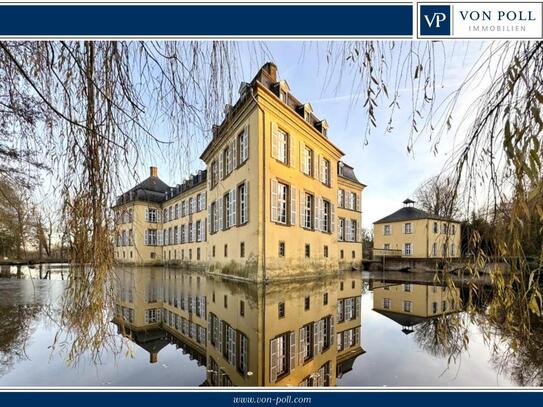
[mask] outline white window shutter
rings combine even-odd
[[[272,382],[273,383],[277,381],[278,371],[278,361],[279,357],[278,352],[278,338],[277,338],[270,340],[270,382]]]
[[[158,246],[162,246],[163,244],[163,231],[161,230],[157,230],[156,233],[156,243]]]
[[[215,213],[213,214],[214,216],[214,228],[213,226],[214,232],[218,232],[220,227],[219,218],[219,201],[218,199],[215,203],[214,209]]]
[[[351,241],[351,230],[350,219],[345,219],[345,236],[346,236],[345,240],[347,241]]]
[[[238,164],[237,156],[238,154],[238,139],[236,136],[232,142],[232,169],[233,169],[237,168]]]
[[[212,230],[210,229],[211,227],[211,205],[209,208],[208,206],[207,223],[208,230]]]
[[[331,203],[330,204],[330,232],[333,233],[334,233],[335,229],[336,216],[335,215],[335,205]]]
[[[357,234],[356,241],[358,242],[362,242],[362,226],[359,221],[358,223],[357,221]]]
[[[271,206],[271,221],[276,223],[277,219],[277,215],[278,207],[277,203],[278,197],[277,188],[278,190],[278,184],[277,180],[272,178],[270,186],[271,190],[270,198],[271,200],[270,204]]]
[[[206,222],[203,222],[201,227],[202,237],[201,241],[206,241],[207,239],[207,231]]]
[[[220,230],[224,229],[223,208],[223,197],[221,196],[218,201],[219,205],[218,204],[219,217],[218,215],[219,221],[219,230]]]
[[[320,198],[316,196],[315,195],[314,202],[315,207],[314,210],[314,230],[320,230]]]
[[[327,225],[324,222],[324,201],[322,197],[319,197],[319,208],[320,212],[319,214],[320,230],[323,231],[327,231],[326,228]]]
[[[149,244],[149,234],[147,228],[144,232],[144,244],[147,245]]]
[[[244,201],[245,203],[243,216],[245,220],[245,222],[248,222],[249,206],[249,200],[248,191],[249,193],[248,185],[248,181],[245,181],[244,194]]]
[[[149,222],[149,209],[147,208],[145,208],[145,221],[148,222]]]
[[[278,158],[278,128],[277,123],[273,122],[271,124],[271,144],[272,158]]]
[[[219,154],[218,167],[219,165],[219,180],[222,180],[223,178],[223,170],[224,166],[223,157],[223,153],[222,150]]]
[[[247,160],[248,156],[248,152],[249,130],[249,126],[246,124],[244,127],[244,131],[242,137],[242,148],[240,153],[241,161],[243,162]]]
[[[300,167],[301,172],[305,172],[305,145],[303,141],[300,141],[299,146]]]
[[[162,212],[160,210],[156,210],[157,216],[157,222],[160,223],[162,222]]]
[[[196,237],[196,223],[195,221],[192,225],[192,233],[193,241],[197,240]]]
[[[289,141],[288,139],[289,147],[289,165],[293,168],[295,168],[295,144],[294,137],[291,135],[289,135]]]
[[[306,332],[304,328],[303,327],[299,329],[299,365],[303,365],[304,361],[306,357],[306,350],[305,346],[306,338]]]
[[[313,352],[314,356],[318,355],[320,353],[319,350],[319,333],[320,329],[319,328],[320,326],[319,322],[321,321],[315,321],[317,322],[313,322]]]
[[[203,200],[203,204],[202,208],[205,208],[207,205],[207,193],[205,190],[202,195]]]
[[[297,215],[296,210],[297,212],[297,188],[291,185],[290,189],[291,199],[291,203],[290,207],[291,211],[290,218],[290,222],[291,226],[296,224],[296,219]]]
[[[361,194],[356,194],[356,202],[357,208],[355,209],[359,212],[361,212]]]
[[[305,227],[306,222],[305,205],[305,201],[306,197],[305,193],[301,193],[300,200],[300,225],[301,227]]]
[[[236,196],[236,188],[235,188],[230,191],[231,198],[230,196],[230,202],[231,208],[230,212],[231,214],[230,225],[233,226],[237,224],[237,216],[236,209],[237,211]]]
[[[329,317],[330,328],[329,335],[330,341],[330,345],[334,345],[335,332],[334,319],[334,318],[331,314]]]
[[[323,167],[322,162],[322,158],[320,154],[317,154],[317,164],[318,166],[317,175],[318,173],[317,177],[319,180],[319,181],[323,182],[323,178],[322,173],[323,173],[322,168]]]
[[[290,333],[289,344],[290,348],[289,350],[290,356],[289,371],[291,371],[295,368],[296,364],[296,347],[295,332],[293,331],[291,332]]]

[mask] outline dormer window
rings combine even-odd
[[[309,103],[307,103],[302,106],[301,107],[299,111],[300,115],[302,115],[305,121],[311,124],[312,124],[311,113],[314,111]]]
[[[290,88],[285,80],[280,80],[277,84],[279,92],[278,95],[281,101],[286,104],[288,101],[288,93],[290,92]]]

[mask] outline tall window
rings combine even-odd
[[[288,163],[288,138],[289,138],[287,133],[281,130],[280,129],[277,133],[277,159],[282,162],[286,164]]]
[[[300,344],[301,358],[304,362],[312,358],[313,354],[313,323],[310,323],[303,326],[300,330]]]
[[[217,214],[216,211],[216,202],[212,202],[210,208],[210,229],[209,233],[213,233],[217,232],[216,225],[215,227]]]
[[[195,198],[191,197],[188,202],[188,214],[191,214],[195,212],[194,203],[194,199]]]
[[[238,188],[239,215],[239,223],[240,225],[244,224],[248,222],[248,198],[247,183],[245,182],[239,185]]]
[[[329,186],[330,184],[330,161],[326,159],[323,158],[322,161],[321,178],[321,182]]]
[[[391,305],[391,300],[388,298],[384,298],[383,301],[383,308],[386,309],[390,309]]]
[[[239,134],[237,139],[238,149],[238,154],[239,158],[238,161],[240,164],[244,162],[248,159],[248,132],[246,128],[244,131]]]
[[[215,161],[214,160],[211,164],[211,186],[212,188],[217,185],[218,181],[218,163]]]
[[[288,192],[288,186],[282,183],[278,183],[278,200],[277,217],[277,221],[280,223],[287,224]]]
[[[147,229],[145,232],[145,237],[146,245],[151,245],[153,246],[158,244],[157,237],[158,234],[156,229]]]
[[[438,252],[437,243],[434,242],[432,246],[432,256],[436,257],[438,254]]]
[[[410,223],[405,223],[404,226],[404,233],[407,234],[411,234],[412,232],[412,224]]]
[[[352,219],[350,220],[350,224],[351,232],[350,230],[351,241],[356,242],[357,240],[357,227],[358,225],[356,220]]]
[[[149,208],[148,211],[148,222],[153,223],[157,223],[158,220],[157,209],[153,208]]]
[[[305,194],[304,215],[304,227],[310,229],[313,227],[313,211],[314,199],[313,195],[307,193]]]
[[[339,189],[338,192],[338,206],[342,208],[346,207],[345,206],[345,190],[341,189]]]
[[[329,201],[324,200],[323,203],[323,207],[321,225],[321,230],[325,232],[330,232],[331,230],[331,205]]]
[[[437,222],[433,222],[433,233],[438,233],[438,224]]]
[[[344,241],[345,239],[345,219],[343,218],[339,218],[338,223],[338,240],[340,241]]]
[[[412,302],[410,301],[404,301],[403,304],[403,308],[404,312],[412,312]]]
[[[412,254],[412,247],[411,243],[405,243],[404,246],[404,255],[409,256]]]
[[[223,150],[223,163],[224,169],[223,167],[224,176],[225,176],[231,173],[232,169],[233,160],[232,159],[232,152],[229,146]]]
[[[384,225],[384,235],[391,235],[391,225]]]
[[[356,210],[357,206],[356,195],[354,192],[350,192],[350,209],[355,210]]]
[[[294,368],[295,360],[295,348],[296,350],[295,336],[293,332],[285,332],[270,341],[270,382],[276,382],[279,377],[287,373]]]
[[[223,198],[224,216],[224,220],[225,229],[231,227],[230,221],[232,216],[231,213],[232,210],[231,203],[230,199],[231,197],[230,193],[226,193]]]
[[[195,238],[197,242],[201,242],[202,241],[201,230],[201,222],[199,219],[196,223],[196,234]]]
[[[307,147],[304,147],[303,156],[303,173],[307,175],[312,176],[313,172],[313,150]]]

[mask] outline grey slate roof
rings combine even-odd
[[[338,163],[338,176],[343,178],[348,179],[361,185],[364,185],[357,178],[354,172],[354,168],[347,164],[341,161],[339,162]],[[342,170],[339,169],[342,168]]]
[[[157,176],[150,176],[139,184],[132,188],[131,191],[135,191],[141,189],[146,190],[152,192],[164,193],[171,188],[165,183]]]
[[[151,176],[146,179],[128,191],[117,197],[116,206],[119,205],[136,200],[139,200],[149,202],[161,203],[173,198],[178,195],[207,181],[207,170],[201,170],[196,174],[192,175],[182,183],[174,187],[170,187],[157,176]]]
[[[397,211],[373,223],[376,224],[394,222],[409,220],[428,219],[445,220],[445,218],[435,215],[429,213],[420,209],[413,207],[403,207]]]

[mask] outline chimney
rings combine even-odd
[[[150,169],[150,176],[153,177],[157,177],[158,175],[158,168],[155,166],[151,166]]]
[[[263,66],[263,70],[265,70],[270,76],[273,82],[276,82],[277,80],[277,67],[274,63],[270,62],[268,62]]]
[[[156,352],[150,352],[150,363],[153,364],[157,363],[158,361],[158,353]]]

